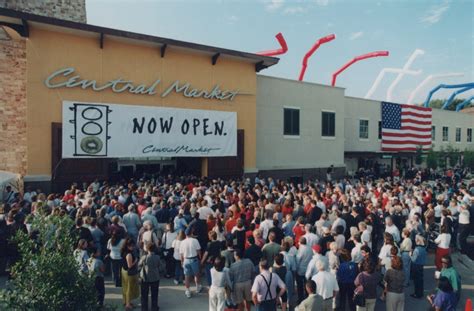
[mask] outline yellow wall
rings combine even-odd
[[[86,37],[56,32],[32,27],[27,42],[27,140],[28,144],[27,175],[51,175],[51,122],[62,122],[62,100],[90,102],[99,102],[136,105],[231,111],[237,111],[238,129],[245,129],[244,164],[247,171],[256,169],[256,77],[254,64],[223,57],[219,58],[216,65],[212,66],[210,56],[187,52],[168,46],[165,57],[161,58],[159,46],[136,45],[105,37],[104,48],[100,50],[98,36]],[[74,67],[79,75],[84,79],[96,79],[99,85],[103,82],[120,77],[132,81],[136,84],[151,84],[157,79],[162,79],[155,95],[136,95],[125,92],[116,94],[110,90],[96,92],[90,89],[68,88],[48,89],[44,84],[44,80],[52,73],[61,68]],[[215,84],[219,84],[221,90],[232,90],[237,89],[251,95],[237,95],[233,101],[223,101],[203,99],[189,99],[180,94],[172,93],[163,99],[159,94],[176,80],[186,81],[196,88],[210,91]]]

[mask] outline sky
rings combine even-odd
[[[303,57],[318,38],[335,33],[336,39],[320,47],[310,58],[304,81],[330,85],[333,72],[356,56],[374,51],[387,50],[391,54],[387,57],[378,57],[358,62],[338,76],[336,86],[344,87],[347,96],[364,97],[383,68],[402,68],[416,48],[425,52],[416,58],[409,69],[422,72],[415,75],[405,75],[394,89],[392,101],[404,104],[415,89],[427,76],[450,73],[462,73],[463,76],[433,80],[420,90],[414,101],[423,103],[430,89],[441,83],[452,84],[474,82],[474,0],[395,0],[389,1],[373,0],[168,0],[86,0],[87,20],[89,24],[97,25],[247,52],[254,52],[279,48],[275,35],[281,31],[288,45],[288,52],[281,56],[278,64],[260,72],[260,74],[298,80]],[[386,100],[388,88],[397,75],[388,72],[370,99]],[[447,98],[454,90],[441,90],[432,98]],[[474,89],[456,96],[459,98],[467,98],[474,95]]]

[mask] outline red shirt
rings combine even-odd
[[[282,207],[282,211],[283,217],[286,217],[286,215],[291,214],[292,214],[293,210],[293,208],[289,205],[285,205]]]
[[[293,232],[295,236],[295,246],[298,247],[299,245],[299,241],[301,237],[305,234],[304,225],[300,224],[294,225]]]
[[[137,209],[139,216],[141,217],[143,210],[144,212],[147,208],[147,207],[146,205],[139,205]]]
[[[231,232],[233,227],[236,225],[237,221],[235,218],[231,218],[227,220],[225,224],[226,232],[229,233]]]

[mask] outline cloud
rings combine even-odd
[[[329,4],[329,0],[316,0],[316,4],[322,6],[327,6]]]
[[[268,0],[270,1],[265,1],[265,9],[269,11],[275,11],[281,8],[284,3],[284,0]]]
[[[445,1],[439,5],[433,6],[426,12],[422,18],[420,18],[420,22],[428,25],[429,26],[438,23],[441,19],[444,14],[450,7],[449,1]]]
[[[307,12],[307,9],[301,6],[296,6],[294,7],[286,7],[283,12],[285,14],[291,15],[303,13]]]
[[[352,33],[350,37],[350,40],[355,40],[363,36],[364,34],[364,32],[360,31],[358,32]]]

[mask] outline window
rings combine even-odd
[[[431,135],[432,137],[431,136],[432,141],[435,141],[436,139],[436,126],[432,126],[431,131]]]
[[[443,142],[447,142],[448,140],[449,135],[448,128],[449,127],[443,127],[443,131],[442,132],[443,136],[442,138]]]
[[[456,142],[461,142],[461,128],[456,128],[456,132],[455,139]]]
[[[300,134],[300,110],[296,108],[284,108],[284,129],[283,133],[284,135],[295,136],[299,136]]]
[[[322,136],[329,137],[334,137],[335,135],[335,113],[333,112],[322,112]]]
[[[382,139],[382,121],[378,121],[378,138],[379,140]]]
[[[472,142],[472,128],[468,128],[467,131],[467,142]]]
[[[369,121],[367,120],[359,120],[359,138],[362,139],[368,139],[369,135]]]

